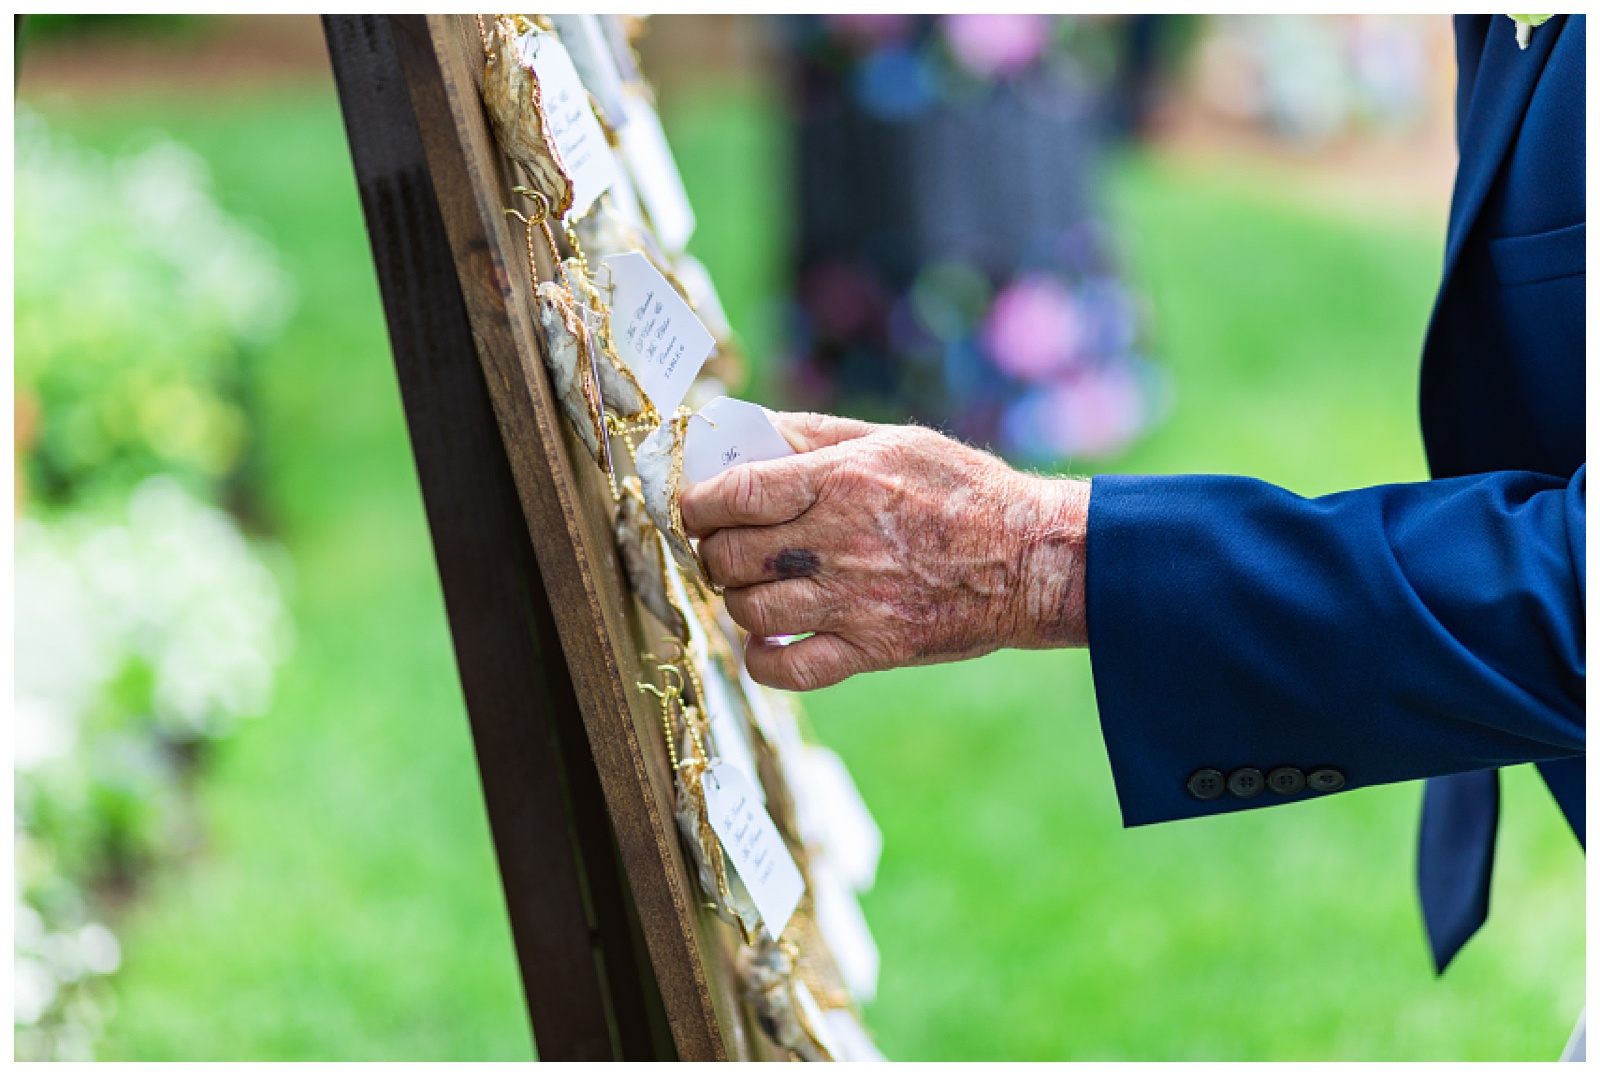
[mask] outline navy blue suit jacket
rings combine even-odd
[[[1102,727],[1125,824],[1138,825],[1321,797],[1315,791],[1198,800],[1185,786],[1197,769],[1337,768],[1350,788],[1536,762],[1581,841],[1584,821],[1585,647],[1585,21],[1557,15],[1518,50],[1510,18],[1465,16],[1457,19],[1459,170],[1452,203],[1443,280],[1423,350],[1421,419],[1433,479],[1305,499],[1259,481],[1222,476],[1096,477],[1089,508],[1086,591],[1090,652]]]

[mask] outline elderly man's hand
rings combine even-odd
[[[1086,642],[1083,590],[1088,483],[1020,474],[998,459],[924,428],[879,425],[812,414],[779,414],[775,423],[799,453],[791,458],[738,466],[683,492],[681,506],[686,532],[700,539],[700,554],[711,579],[724,587],[728,613],[753,635],[745,650],[751,676],[768,685],[797,691],[829,686],[857,673],[974,657],[1005,647],[1036,648],[1080,646]],[[785,646],[766,639],[808,633],[809,637]]]

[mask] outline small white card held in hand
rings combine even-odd
[[[518,56],[533,72],[539,84],[542,109],[563,168],[573,186],[573,203],[566,216],[574,219],[585,214],[597,198],[612,186],[619,172],[618,165],[591,106],[589,96],[566,49],[554,35],[531,30],[518,39]]]
[[[704,773],[703,784],[710,823],[744,883],[771,937],[777,941],[804,893],[804,880],[752,782],[732,766],[720,763]]]
[[[672,417],[715,345],[713,337],[674,288],[641,252],[626,252],[603,260],[610,273],[612,334],[622,359],[626,362],[663,419]]]
[[[737,465],[791,456],[796,452],[772,423],[765,409],[756,404],[723,396],[708,403],[691,420],[685,437],[683,467],[683,478],[687,484],[697,484]]]

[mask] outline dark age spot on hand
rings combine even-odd
[[[765,561],[764,570],[770,574],[774,574],[780,579],[790,579],[815,575],[820,570],[821,562],[819,557],[813,552],[807,549],[793,548],[784,548],[775,557],[770,557]]]

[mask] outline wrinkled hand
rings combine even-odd
[[[857,673],[974,657],[1005,647],[1038,648],[1081,646],[1086,640],[1083,597],[1085,533],[1089,486],[1086,482],[1030,476],[1012,469],[996,458],[921,427],[879,425],[813,414],[777,414],[774,422],[798,452],[794,457],[739,466],[684,491],[681,506],[686,532],[700,539],[700,556],[734,620],[753,635],[745,649],[750,675],[769,686],[800,691],[829,686]],[[807,633],[812,636],[785,646],[766,639]]]

